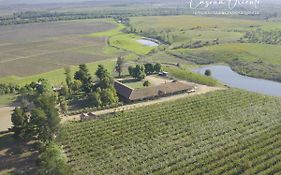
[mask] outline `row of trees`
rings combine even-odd
[[[15,93],[17,93],[20,89],[20,87],[16,85],[10,84],[0,84],[0,95]]]
[[[141,80],[142,80],[147,76],[145,75],[150,75],[154,73],[158,73],[162,71],[162,65],[158,63],[157,63],[154,65],[150,63],[146,63],[148,64],[140,65],[139,64],[134,67],[130,66],[128,69],[129,73],[129,75],[136,79]]]
[[[11,118],[13,125],[11,129],[14,133],[15,139],[22,141],[31,141],[29,140],[35,141],[39,145],[38,150],[40,154],[38,164],[39,166],[37,174],[43,174],[41,175],[52,174],[63,175],[68,174],[72,174],[66,162],[66,158],[63,153],[59,146],[55,144],[55,140],[57,139],[60,134],[60,120],[58,108],[58,97],[54,92],[48,81],[44,79],[40,79],[36,82],[32,82],[24,87],[25,91],[20,95],[22,100],[20,107],[15,108]]]

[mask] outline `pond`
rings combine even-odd
[[[204,74],[207,69],[211,70],[211,76],[223,83],[231,87],[243,89],[245,90],[263,94],[273,96],[281,97],[281,83],[276,82],[267,80],[243,76],[235,72],[228,66],[216,65],[218,66],[209,66],[201,68],[195,71]]]
[[[141,38],[143,39],[139,39],[136,41],[146,46],[148,46],[155,47],[160,45],[156,42],[152,41],[152,39],[151,39]]]

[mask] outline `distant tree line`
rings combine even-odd
[[[12,14],[14,15],[0,17],[0,25],[12,25],[17,24],[36,23],[43,22],[60,21],[69,20],[88,19],[105,18],[126,19],[122,17],[143,16],[159,16],[174,15],[191,14],[192,12],[185,8],[175,8],[157,7],[153,7],[149,8],[145,7],[136,9],[132,7],[129,7],[125,9],[112,8],[106,9],[96,9],[91,12],[61,12],[39,11],[33,11],[19,12]],[[125,23],[127,21],[121,21]]]

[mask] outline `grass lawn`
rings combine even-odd
[[[123,49],[127,51],[130,51],[137,54],[144,55],[148,54],[154,47],[145,46],[142,44],[137,42],[138,39],[142,38],[141,36],[133,34],[127,34],[122,32],[122,31],[125,27],[124,25],[119,23],[116,28],[108,31],[95,33],[87,35],[85,36],[96,37],[108,37],[109,39],[110,46],[112,46],[116,48]]]
[[[215,86],[219,85],[218,81],[217,81],[214,79],[213,78],[202,75],[184,69],[176,68],[178,67],[169,66],[165,66],[164,69],[165,71],[170,72],[168,73],[178,79],[184,80],[192,82],[206,85],[211,86]]]
[[[145,88],[143,85],[144,81],[136,81],[138,80],[135,81],[123,83],[129,87],[133,88],[134,89],[138,89]]]
[[[193,56],[211,61],[221,62],[225,62],[233,60],[238,58],[239,60],[250,61],[261,60],[268,63],[273,64],[281,64],[281,52],[280,54],[281,45],[254,44],[250,43],[236,43],[234,44],[223,44],[214,46],[204,47],[196,49],[179,49],[171,51],[171,52],[184,58],[185,57],[188,59],[189,56]]]
[[[12,94],[7,94],[9,95],[0,95],[0,107],[3,106],[8,106],[12,103],[14,103],[12,102],[16,99],[16,95]]]

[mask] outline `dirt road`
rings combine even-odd
[[[163,103],[164,102],[173,101],[187,97],[196,95],[203,94],[214,91],[220,90],[224,90],[227,88],[217,87],[211,87],[203,85],[196,85],[197,87],[196,92],[188,94],[188,93],[181,94],[168,97],[164,97],[156,100],[142,102],[134,104],[128,105],[110,109],[93,112],[97,115],[102,115],[120,111],[125,111],[133,109],[140,107],[143,107],[155,104]],[[76,115],[64,117],[62,119],[62,123],[66,122],[67,121],[79,121],[80,119],[80,114],[78,114]]]
[[[11,118],[11,114],[14,109],[14,107],[0,107],[0,131],[7,131],[9,127],[10,128],[12,125]]]

